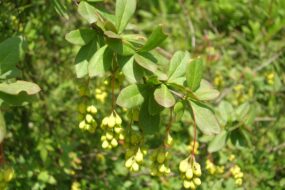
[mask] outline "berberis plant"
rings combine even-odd
[[[151,175],[157,176],[170,174],[172,170],[168,167],[169,155],[169,149],[173,142],[171,131],[172,124],[180,119],[184,112],[188,112],[191,117],[194,134],[192,150],[187,158],[180,163],[179,169],[182,174],[184,187],[194,189],[201,184],[201,168],[197,160],[195,160],[196,126],[206,135],[220,134],[220,127],[213,111],[207,102],[219,96],[219,92],[212,87],[210,83],[202,78],[203,72],[203,58],[194,56],[185,51],[177,51],[170,57],[159,46],[167,37],[162,26],[155,27],[148,38],[136,32],[132,27],[127,25],[135,12],[136,6],[136,0],[117,0],[115,14],[111,14],[102,8],[100,0],[90,0],[78,2],[78,12],[91,26],[87,28],[73,30],[66,35],[66,40],[75,45],[81,46],[75,61],[75,69],[77,77],[81,81],[87,81],[80,88],[80,94],[84,100],[79,106],[80,118],[79,128],[95,133],[100,110],[93,105],[86,105],[86,99],[89,89],[88,84],[92,83],[92,79],[98,80],[102,78],[110,85],[112,101],[109,116],[103,118],[98,131],[101,135],[102,149],[111,149],[120,145],[126,149],[126,159],[125,166],[132,172],[138,172],[141,167],[148,148],[147,143],[155,138],[161,144],[151,151]],[[126,117],[122,120],[118,113],[123,111],[127,112]],[[163,131],[162,139],[158,138]]]

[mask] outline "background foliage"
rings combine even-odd
[[[202,179],[202,189],[261,189],[285,189],[284,119],[285,48],[285,2],[281,0],[239,0],[195,1],[157,0],[147,1],[139,0],[135,16],[128,27],[148,36],[156,25],[163,24],[169,34],[169,38],[161,46],[172,54],[176,49],[188,50],[194,55],[199,55],[207,59],[204,76],[221,91],[221,96],[213,102],[224,131],[216,140],[200,134],[198,140],[200,145],[198,159],[205,169],[206,158],[210,158],[216,165],[225,165],[225,173],[212,175],[204,169]],[[2,1],[0,3],[0,43],[11,36],[22,36],[27,44],[23,57],[17,65],[22,72],[19,78],[37,83],[42,89],[36,101],[23,107],[7,107],[3,108],[8,133],[4,142],[6,162],[15,169],[15,178],[9,185],[9,189],[70,189],[74,190],[85,189],[181,189],[181,181],[177,173],[177,163],[186,156],[189,151],[187,147],[192,138],[191,123],[185,119],[173,126],[172,132],[175,143],[172,152],[173,156],[171,164],[176,174],[168,178],[155,178],[148,175],[146,170],[130,175],[124,167],[124,158],[121,151],[106,152],[101,150],[99,140],[91,134],[78,129],[77,106],[80,101],[78,89],[82,84],[74,80],[75,76],[73,65],[78,48],[71,45],[64,38],[65,34],[77,27],[86,25],[77,12],[75,2],[53,0],[52,3],[43,0],[35,1],[24,0],[20,1]],[[92,83],[90,103],[95,103],[103,117],[108,114],[111,106],[110,85],[99,79]],[[238,164],[244,173],[244,184],[240,187],[236,186],[229,170],[232,164]],[[114,1],[105,1],[107,10],[114,10]],[[233,154],[237,158],[231,162],[226,158]]]

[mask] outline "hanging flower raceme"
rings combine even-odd
[[[83,130],[89,131],[89,132],[93,133],[95,132],[97,127],[97,123],[95,119],[95,116],[97,112],[97,108],[93,105],[87,107],[85,112],[83,112],[83,105],[81,109],[81,112],[82,114],[85,113],[84,119],[79,123],[79,128]]]
[[[152,153],[151,158],[152,162],[151,169],[151,175],[154,176],[165,176],[171,173],[171,170],[168,165],[169,159],[169,152],[164,149],[159,149],[161,150],[156,150]]]
[[[184,179],[183,184],[184,188],[189,189],[195,189],[202,184],[201,183],[200,177],[202,173],[200,164],[195,161],[195,159],[187,157],[189,158],[186,159],[181,161],[179,165],[179,170],[181,174],[183,181]]]
[[[101,136],[102,146],[103,149],[110,149],[114,148],[118,146],[118,141],[121,140],[125,140],[124,131],[121,125],[122,124],[122,120],[118,114],[115,111],[111,113],[111,115],[106,117],[102,120],[101,127],[104,132],[105,133]]]
[[[241,186],[243,182],[243,172],[242,172],[240,167],[238,165],[234,165],[230,170],[230,171],[233,176],[235,180],[235,184],[239,186]]]

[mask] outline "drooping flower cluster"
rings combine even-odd
[[[140,149],[142,148],[138,148],[135,152],[135,149],[129,149],[126,154],[126,156],[125,167],[130,170],[128,171],[134,172],[138,172],[140,169],[140,165],[142,164],[144,157],[144,156],[146,153],[146,151],[142,150]]]
[[[110,116],[105,117],[102,121],[101,126],[101,127],[104,132],[105,133],[101,136],[102,146],[103,149],[111,149],[118,146],[118,141],[121,140],[125,140],[124,131],[121,125],[122,124],[122,120],[118,114],[114,111],[113,111]]]
[[[230,171],[233,176],[235,180],[235,184],[239,186],[241,186],[243,182],[243,172],[242,172],[240,167],[238,165],[234,165],[230,170]]]
[[[89,132],[93,133],[95,132],[97,127],[97,123],[95,119],[94,119],[97,112],[97,108],[93,105],[89,106],[85,109],[84,110],[85,106],[82,104],[83,105],[79,105],[80,112],[83,116],[84,118],[79,124],[79,128],[83,130],[89,131]]]
[[[169,152],[164,149],[159,149],[161,150],[156,150],[152,153],[151,158],[152,162],[151,169],[151,175],[154,176],[163,176],[167,175],[171,173],[171,170],[168,165],[169,157]]]
[[[218,166],[213,163],[213,162],[208,159],[206,161],[206,168],[209,173],[213,175],[214,174],[220,174],[224,173],[224,166]]]
[[[181,173],[181,174],[183,181],[183,185],[185,189],[195,189],[199,186],[201,185],[201,181],[200,177],[202,173],[200,164],[195,161],[195,160],[188,158],[186,159],[181,161],[179,165],[179,170]]]

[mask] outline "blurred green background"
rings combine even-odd
[[[202,164],[203,172],[201,189],[230,190],[242,189],[259,190],[285,190],[285,86],[285,0],[279,0],[139,0],[135,16],[128,27],[147,36],[157,24],[163,24],[170,37],[161,45],[170,54],[179,49],[189,50],[190,54],[204,56],[207,60],[204,76],[221,92],[221,96],[212,103],[223,126],[229,132],[223,149],[209,154],[208,146],[210,138],[199,134],[199,154],[196,159]],[[78,129],[77,107],[80,100],[78,86],[85,84],[76,80],[73,65],[78,48],[67,43],[64,37],[67,32],[79,27],[89,27],[77,13],[75,3],[70,0],[35,0],[0,0],[0,42],[11,36],[23,36],[27,43],[25,55],[18,66],[22,71],[22,79],[37,83],[42,89],[37,101],[23,107],[4,108],[5,117],[8,133],[4,143],[6,162],[15,169],[15,176],[7,189],[32,190],[52,189],[63,190],[151,190],[182,189],[182,183],[178,173],[178,163],[187,156],[187,146],[190,142],[192,132],[186,122],[176,122],[172,132],[175,142],[171,164],[174,172],[169,178],[150,177],[147,167],[137,174],[129,174],[124,167],[124,158],[122,150],[107,152],[100,149],[100,139],[93,134]],[[107,84],[100,80],[92,82],[89,103],[95,104],[100,111],[102,117],[108,113],[111,99]],[[237,186],[230,172],[231,165],[238,165],[244,174],[243,186]],[[213,175],[204,168],[208,157],[217,165],[224,166],[225,172]],[[108,10],[113,11],[115,1],[106,0],[104,5]],[[240,110],[245,113],[243,117],[237,118],[233,113]],[[227,159],[232,155],[236,155],[234,160]]]

